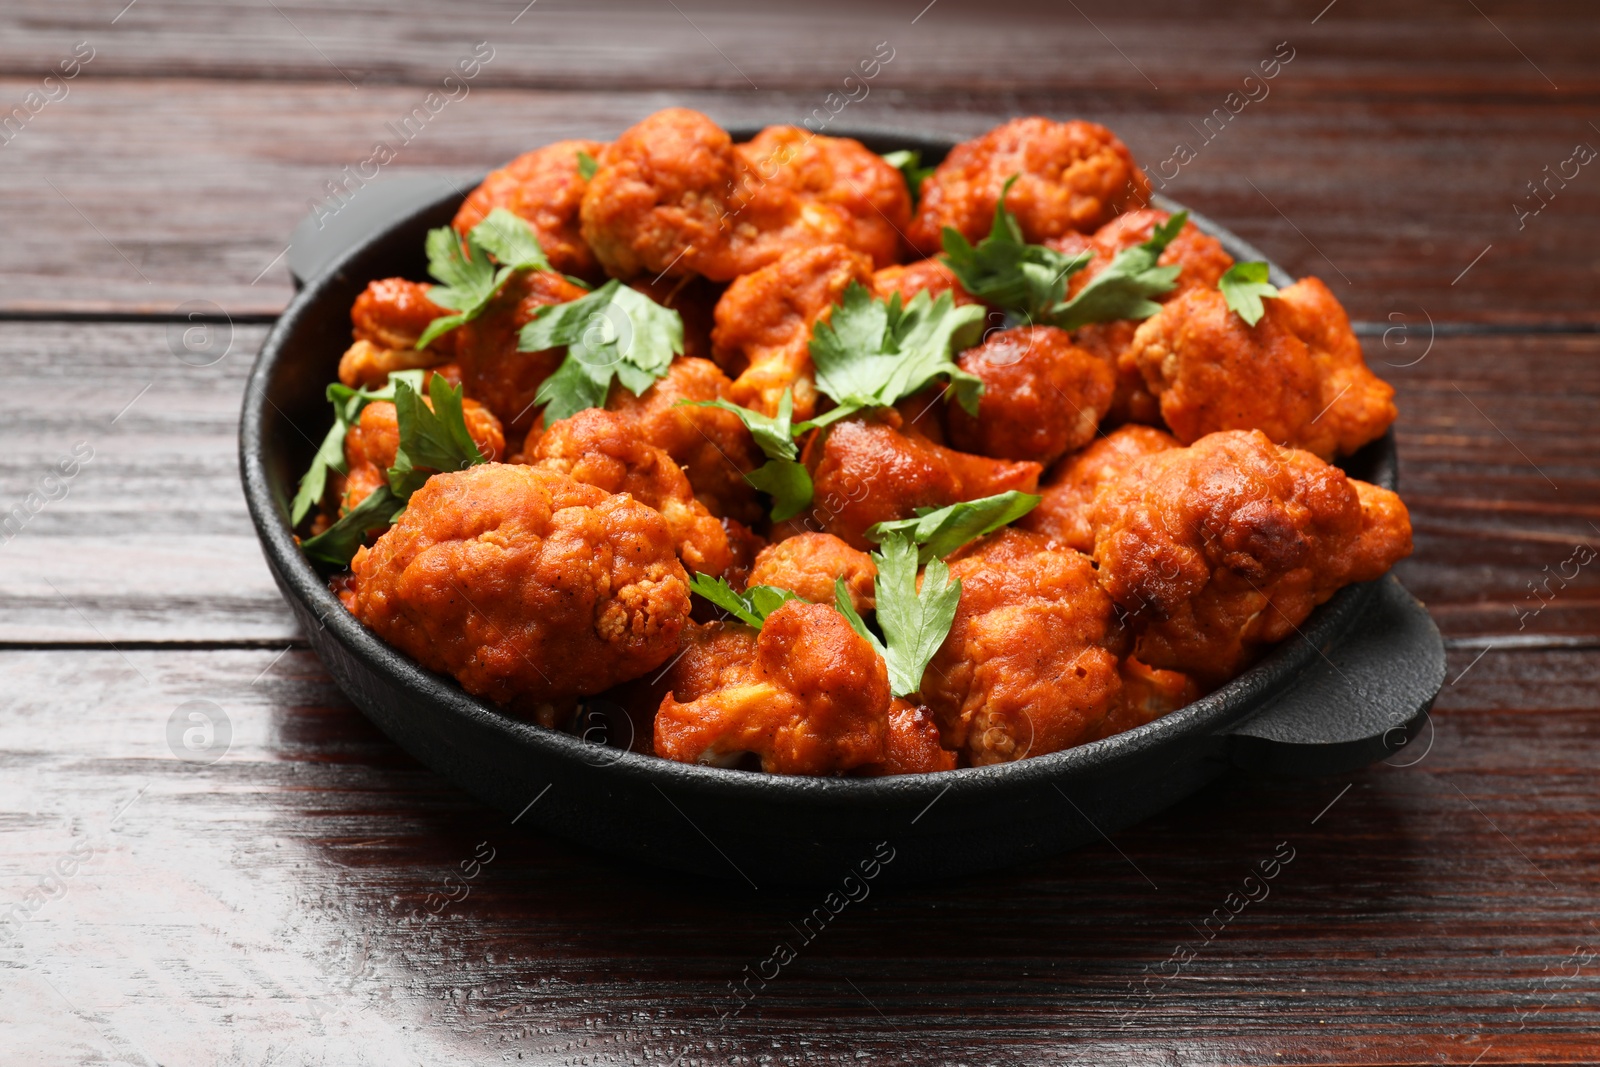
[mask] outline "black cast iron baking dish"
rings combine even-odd
[[[885,779],[793,778],[682,764],[598,744],[509,717],[387,646],[346,612],[298,550],[287,522],[287,502],[330,418],[323,393],[350,338],[349,306],[370,279],[391,276],[425,278],[424,233],[449,222],[461,198],[453,192],[395,217],[389,226],[362,239],[302,289],[268,335],[246,387],[240,441],[244,493],[270,568],[319,656],[348,696],[403,749],[479,798],[523,820],[599,850],[700,875],[763,886],[779,883],[834,883],[887,842],[893,856],[884,873],[899,880],[954,876],[1059,853],[1131,824],[1175,803],[1233,766],[1296,774],[1334,773],[1384,758],[1413,736],[1444,680],[1443,642],[1423,607],[1392,577],[1344,589],[1256,666],[1216,692],[1149,725],[1067,751],[1003,765]],[[954,143],[951,139],[892,131],[829,130],[883,152],[911,147],[936,163]],[[1397,484],[1393,432],[1344,463],[1349,474],[1392,488]],[[1237,260],[1265,258],[1234,235],[1195,215]],[[755,133],[752,128],[731,130],[742,141]],[[1276,284],[1291,281],[1274,266]]]

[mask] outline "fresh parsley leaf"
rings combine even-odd
[[[987,313],[980,305],[954,306],[952,294],[944,292],[935,300],[921,290],[905,305],[897,292],[888,301],[876,300],[862,284],[853,281],[828,321],[817,322],[809,346],[818,388],[839,405],[811,421],[813,426],[828,425],[864,408],[888,406],[926,387],[939,377],[946,377],[962,407],[975,416],[984,385],[980,379],[958,367],[951,355],[977,342]]]
[[[933,166],[925,167],[921,165],[921,153],[917,150],[900,150],[883,154],[882,158],[892,166],[901,171],[910,193],[913,211],[920,202],[922,182],[936,170]]]
[[[310,467],[302,478],[291,506],[291,526],[297,526],[325,494],[329,470],[345,474],[344,444],[349,428],[355,424],[366,404],[379,400],[394,400],[396,381],[404,381],[414,389],[420,388],[424,371],[415,369],[390,373],[388,384],[377,390],[356,389],[336,382],[327,386],[326,395],[334,407],[335,421],[320,445]]]
[[[504,208],[495,208],[466,235],[465,241],[449,226],[428,231],[426,243],[430,274],[440,283],[428,292],[429,301],[458,313],[433,319],[414,346],[422,350],[439,336],[479,316],[515,270],[550,270],[550,266],[530,225]],[[490,260],[491,254],[502,263],[497,270]]]
[[[780,398],[776,416],[768,416],[721,399],[709,401],[679,401],[678,406],[684,405],[720,408],[736,414],[750,431],[754,440],[768,458],[767,464],[745,476],[749,484],[773,497],[772,520],[782,521],[795,516],[809,506],[815,489],[806,467],[797,461],[798,453],[794,437],[812,428],[815,423],[803,422],[797,425],[792,422],[792,391],[786,388]]]
[[[905,697],[917,692],[929,663],[947,637],[960,601],[961,582],[950,580],[947,566],[937,559],[927,563],[918,589],[918,551],[903,534],[891,533],[873,555],[878,571],[875,583],[876,619],[885,636],[880,640],[856,613],[842,579],[835,579],[835,605],[860,636],[868,640],[885,660],[893,695]]]
[[[1182,267],[1178,264],[1158,266],[1158,258],[1187,222],[1188,212],[1182,211],[1155,227],[1151,238],[1137,246],[1120,251],[1108,266],[1091,280],[1071,300],[1055,306],[1046,320],[1051,324],[1069,331],[1091,323],[1118,320],[1141,320],[1156,313],[1161,306],[1148,298],[1171,292]]]
[[[580,175],[585,181],[591,180],[598,169],[598,161],[586,151],[580,150],[576,153],[577,159],[577,168]]]
[[[759,631],[768,615],[786,602],[800,598],[790,590],[769,586],[752,586],[742,594],[737,592],[722,578],[696,573],[689,578],[691,591],[729,612]]]
[[[518,347],[520,351],[539,351],[564,345],[569,349],[562,366],[541,385],[535,403],[545,406],[546,424],[566,418],[588,407],[602,407],[614,379],[638,396],[667,371],[675,357],[683,352],[683,325],[679,312],[658,305],[647,296],[614,280],[574,301],[537,308],[534,318],[521,329]]]
[[[1042,320],[1065,295],[1068,277],[1086,267],[1093,255],[1088,251],[1072,257],[1041,245],[1025,243],[1019,222],[1005,206],[1005,196],[1018,176],[1009,177],[996,204],[995,215],[989,235],[974,246],[954,227],[944,227],[942,238],[945,254],[942,259],[969,293],[1031,321]]]
[[[405,509],[405,504],[386,486],[380,486],[325,531],[302,542],[300,546],[308,558],[333,569],[347,567],[356,552],[362,545],[368,532],[392,523]]]
[[[915,518],[879,523],[866,530],[866,536],[876,542],[885,542],[890,536],[902,536],[919,546],[919,561],[925,564],[932,560],[944,558],[971,541],[1019,519],[1040,503],[1041,496],[1014,491],[938,508],[917,508]]]
[[[397,499],[405,500],[426,482],[431,473],[460,470],[486,461],[471,438],[465,424],[461,387],[452,388],[442,376],[435,375],[428,384],[432,408],[405,382],[397,383],[394,397],[400,438],[395,463],[387,470],[387,481]]]
[[[1249,326],[1255,326],[1264,314],[1263,298],[1270,298],[1279,296],[1279,289],[1269,282],[1269,268],[1265,262],[1241,262],[1233,265],[1219,278],[1218,289],[1223,295],[1228,306]]]

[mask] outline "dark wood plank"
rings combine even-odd
[[[840,915],[734,1019],[718,1021],[745,966],[757,966],[817,902],[810,893],[752,892],[635,869],[516,827],[409,761],[344,702],[309,652],[0,652],[0,877],[17,902],[75,848],[85,859],[0,949],[9,976],[0,1032],[16,1062],[451,1064],[503,1059],[548,1063],[883,1063],[1184,1062],[1345,1064],[1590,1062],[1600,1015],[1600,959],[1562,963],[1600,946],[1591,915],[1600,869],[1591,829],[1600,812],[1600,710],[1593,652],[1453,652],[1449,684],[1418,747],[1388,765],[1320,782],[1229,777],[1176,809],[1075,854],[992,876],[874,894]],[[211,701],[232,726],[231,749],[208,767],[172,757],[167,720],[192,700]],[[1294,851],[1267,894],[1208,940],[1202,925],[1260,860]],[[494,850],[463,899],[433,916],[426,900],[479,851]],[[1194,954],[1175,975],[1174,945]]]
[[[0,323],[0,385],[15,407],[0,427],[0,513],[26,501],[55,463],[83,441],[95,454],[59,501],[47,503],[0,550],[0,641],[28,642],[292,640],[297,634],[261,559],[238,489],[235,430],[243,380],[265,328],[235,326],[230,354],[210,367],[193,367],[172,354],[179,326],[143,324]],[[1600,430],[1588,416],[1600,403],[1600,336],[1587,334],[1490,337],[1438,336],[1422,361],[1407,367],[1428,345],[1425,323],[1412,319],[1408,333],[1366,338],[1369,362],[1399,387],[1402,487],[1416,526],[1416,553],[1398,571],[1450,637],[1486,641],[1600,638],[1600,560],[1563,566],[1581,544],[1600,552]]]
[[[836,123],[891,125],[973,135],[1010,116],[1032,113],[1095,118],[1118,131],[1173,195],[1240,232],[1295,272],[1324,276],[1358,318],[1387,323],[1389,314],[1425,312],[1439,321],[1594,322],[1586,285],[1595,275],[1589,231],[1600,216],[1600,183],[1582,168],[1537,215],[1520,219],[1515,205],[1536,206],[1527,186],[1570,158],[1577,141],[1600,142],[1590,124],[1598,96],[1576,80],[1556,94],[1495,34],[1491,61],[1487,24],[1445,35],[1474,59],[1434,81],[1413,58],[1437,54],[1436,26],[1425,20],[1389,28],[1395,39],[1377,48],[1377,22],[1319,62],[1315,39],[1292,35],[1296,58],[1271,84],[1271,94],[1210,135],[1202,125],[1255,62],[1272,56],[1277,31],[1237,35],[1218,59],[1195,42],[1229,30],[1185,27],[1148,37],[1127,26],[1155,72],[1177,62],[1226,73],[1226,82],[1158,78],[1159,90],[1100,79],[1097,66],[1034,51],[1049,44],[1104,53],[1099,64],[1123,62],[1086,24],[1048,23],[1027,34],[960,35],[930,49],[909,38],[888,69],[921,72],[903,88],[889,83],[842,111]],[[282,256],[291,231],[348,167],[359,167],[381,139],[398,153],[381,174],[448,173],[466,180],[528,148],[566,135],[609,137],[651,111],[674,103],[703,108],[725,122],[800,122],[832,92],[833,80],[734,93],[692,88],[587,91],[481,87],[443,109],[406,145],[390,130],[424,100],[432,84],[394,85],[103,77],[94,59],[61,102],[47,105],[4,145],[0,216],[12,238],[0,252],[0,311],[129,311],[165,313],[190,300],[209,300],[236,314],[273,314],[291,295]],[[843,70],[858,49],[832,39],[832,29],[784,41],[783,52]],[[968,47],[991,70],[1023,81],[993,89],[945,75],[939,64]],[[0,100],[23,100],[38,79],[0,78]],[[447,68],[457,52],[413,28],[426,52]],[[1590,19],[1563,36],[1556,52],[1593,37]],[[708,61],[677,59],[685,71],[718,70],[722,60]],[[1188,165],[1169,164],[1181,141],[1199,153]],[[241,34],[233,48],[272,53]],[[1023,51],[1002,61],[992,51],[1015,43]],[[381,43],[362,39],[363,53],[382,56]],[[278,19],[266,8],[243,17]]]

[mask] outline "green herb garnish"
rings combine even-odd
[[[1160,255],[1186,224],[1188,212],[1182,211],[1155,227],[1151,238],[1137,246],[1120,251],[1107,267],[1093,278],[1070,300],[1053,308],[1046,321],[1068,331],[1091,323],[1120,320],[1143,320],[1161,309],[1150,297],[1162,295],[1175,288],[1181,265],[1157,266]]]
[[[598,169],[598,164],[596,159],[586,151],[580,150],[576,152],[577,160],[577,168],[580,175],[585,181],[591,180]]]
[[[559,369],[541,384],[535,403],[545,406],[546,425],[590,407],[603,407],[614,378],[637,396],[667,372],[675,356],[683,353],[683,324],[679,313],[658,304],[645,295],[614,280],[576,300],[537,308],[534,318],[520,330],[519,351],[539,351],[565,345],[569,351]]]
[[[732,614],[759,631],[767,616],[787,601],[801,599],[792,591],[778,587],[761,585],[749,587],[743,594],[737,592],[722,578],[696,573],[689,578],[691,591]]]
[[[1269,275],[1268,265],[1263,262],[1241,262],[1233,265],[1220,278],[1217,287],[1224,297],[1227,305],[1249,326],[1255,326],[1264,314],[1263,298],[1273,298],[1279,296],[1279,289],[1268,281]]]
[[[1093,257],[1089,251],[1071,257],[1042,245],[1026,243],[1016,217],[1005,207],[1005,196],[1018,177],[1014,175],[1006,181],[996,207],[990,233],[975,246],[953,227],[945,227],[942,237],[945,253],[942,259],[968,293],[1014,313],[1029,321],[1046,321],[1053,308],[1063,300],[1069,276],[1083,269]]]
[[[334,407],[335,421],[320,445],[310,467],[301,480],[291,507],[291,526],[297,526],[324,495],[329,471],[347,473],[344,455],[344,444],[349,428],[356,424],[364,407],[373,401],[394,399],[396,381],[405,381],[414,389],[420,388],[424,370],[416,369],[391,373],[385,386],[377,390],[356,389],[336,382],[327,386],[326,395]]]
[[[909,190],[913,209],[917,207],[920,201],[920,192],[923,181],[935,171],[936,167],[925,167],[921,165],[921,153],[917,150],[900,150],[883,154],[881,158],[901,172]]]
[[[947,637],[959,604],[962,583],[950,580],[946,564],[935,559],[924,568],[920,590],[917,581],[918,551],[904,534],[891,533],[872,557],[878,568],[875,583],[876,620],[884,635],[881,639],[869,628],[855,610],[842,578],[835,581],[835,605],[859,635],[870,642],[886,662],[892,694],[904,697],[917,692],[929,663]]]
[[[428,300],[437,305],[457,312],[431,321],[415,345],[420,351],[442,334],[479,317],[515,270],[551,270],[550,266],[532,229],[525,221],[503,208],[495,208],[466,235],[464,251],[462,238],[449,226],[431,230],[425,239],[430,273],[439,283],[428,292]],[[497,269],[490,259],[491,254],[501,264]]]
[[[786,388],[780,398],[776,416],[768,416],[722,399],[707,401],[679,401],[678,406],[716,407],[736,414],[750,431],[754,440],[768,458],[768,463],[744,476],[749,483],[773,498],[772,520],[781,521],[794,517],[811,504],[814,488],[809,473],[799,461],[794,437],[815,427],[815,422],[792,423],[792,391]]]
[[[866,537],[876,542],[885,542],[892,536],[904,537],[919,546],[919,561],[925,563],[946,557],[971,541],[1019,519],[1040,503],[1041,496],[1015,491],[1004,493],[935,509],[923,507],[915,509],[918,517],[875,524],[866,531]]]
[[[852,282],[828,321],[817,321],[809,344],[817,387],[839,405],[810,421],[816,426],[828,425],[865,408],[890,406],[945,376],[962,407],[975,416],[984,385],[980,379],[958,367],[951,355],[977,342],[987,313],[980,305],[955,306],[949,291],[932,300],[927,291],[920,291],[905,305],[897,292],[887,302],[875,299],[861,283]]]
[[[396,408],[400,440],[395,464],[386,471],[387,484],[380,486],[322,533],[302,541],[301,548],[311,560],[336,568],[347,566],[371,530],[390,524],[403,513],[412,494],[434,473],[457,470],[486,461],[465,426],[461,387],[452,388],[442,376],[434,375],[429,383],[431,410],[406,378],[396,373],[389,382]]]

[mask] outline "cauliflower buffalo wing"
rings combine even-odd
[[[1057,122],[1038,117],[1014,119],[977,138],[958,145],[923,184],[921,204],[906,233],[912,247],[927,256],[940,251],[943,227],[950,226],[974,243],[988,234],[1002,188],[1013,174],[1019,177],[1006,198],[1007,207],[1016,215],[1026,241],[1040,243],[1072,231],[1090,232],[1131,207],[1142,207],[1149,199],[1149,182],[1122,142],[1103,126],[1085,121]]]
[[[885,267],[874,272],[871,286],[879,299],[888,300],[896,293],[900,294],[903,303],[909,302],[918,292],[927,291],[933,300],[946,292],[951,292],[954,305],[973,304],[979,302],[963,288],[950,268],[938,259],[930,258],[908,264]]]
[[[656,754],[679,761],[733,766],[749,755],[759,758],[761,768],[769,773],[823,775],[842,772],[884,761],[891,699],[886,666],[875,650],[832,606],[789,600],[768,616],[758,634],[743,626],[711,623],[690,632],[685,652],[670,670],[672,689],[654,720]]]
[[[606,146],[600,142],[581,140],[559,141],[523,154],[490,174],[465,200],[451,224],[463,236],[496,208],[504,208],[528,222],[555,271],[590,278],[599,276],[597,259],[583,239],[579,227],[579,208],[588,183],[580,172],[579,152],[597,158]]]
[[[398,277],[372,281],[357,298],[351,310],[353,343],[340,360],[339,379],[349,387],[381,388],[392,371],[434,367],[448,361],[454,353],[454,334],[444,334],[420,352],[414,346],[433,319],[452,313],[432,303],[427,295],[432,286]]]
[[[1107,363],[1073,344],[1067,332],[1050,326],[1022,326],[994,333],[978,346],[965,350],[958,359],[960,367],[983,381],[984,389],[975,418],[956,403],[946,407],[947,442],[961,450],[995,458],[1032,461],[1046,465],[1091,441],[1112,400],[1115,375]]]
[[[1230,310],[1221,292],[1206,288],[1190,289],[1141,325],[1122,361],[1137,368],[1151,394],[1158,399],[1162,420],[1182,442],[1193,442],[1215,431],[1260,429],[1274,442],[1306,450],[1324,459],[1346,455],[1382,435],[1396,416],[1392,388],[1370,372],[1343,310],[1322,282],[1308,277],[1263,302],[1265,313],[1253,328]]]
[[[1101,486],[1114,479],[1140,458],[1158,451],[1179,447],[1179,441],[1163,431],[1143,425],[1128,425],[1119,428],[1080,451],[1065,458],[1047,474],[1040,487],[1041,503],[1016,523],[1019,527],[1046,535],[1057,543],[1090,554],[1094,547],[1094,532],[1090,519],[1095,495]]]
[[[792,390],[794,419],[810,418],[818,404],[809,349],[812,326],[839,301],[851,283],[872,284],[872,260],[838,243],[796,251],[763,268],[740,277],[730,285],[715,309],[716,325],[712,335],[714,357],[721,366],[739,371],[729,394],[736,403],[768,415],[775,414],[784,389]]]
[[[791,128],[770,128],[749,145],[735,146],[728,134],[699,112],[679,108],[660,111],[625,132],[599,156],[599,168],[584,193],[580,214],[582,234],[608,273],[616,277],[699,274],[716,281],[728,281],[762,267],[792,251],[827,243],[843,243],[887,265],[897,250],[896,232],[909,220],[909,195],[897,170],[855,141],[817,136]]]
[[[1252,662],[1264,647],[1293,634],[1311,611],[1345,585],[1378,578],[1412,550],[1408,512],[1395,493],[1353,479],[1308,452],[1277,446],[1258,430],[1211,433],[1187,448],[1165,449],[1139,459],[1098,493],[1092,515],[1099,582],[1121,607],[1136,639],[1133,653],[1149,667],[1186,672],[1210,688],[1222,684]]]
[[[939,725],[945,746],[960,751],[974,765],[997,763],[1058,751],[1094,738],[1117,698],[1120,687],[1118,656],[1108,647],[1116,631],[1113,600],[1098,586],[1093,563],[1079,552],[1059,549],[1042,536],[1008,528],[961,552],[950,564],[950,576],[962,582],[961,598],[950,633],[924,675],[921,693]]]
[[[877,574],[876,565],[868,554],[850,546],[834,535],[822,533],[803,533],[767,546],[757,556],[747,582],[752,586],[764,585],[787,589],[810,602],[826,604],[834,601],[836,579],[843,579],[853,605],[858,614],[864,614],[874,609],[874,582]]]
[[[656,511],[626,496],[615,496],[551,470],[492,463],[435,476],[413,494],[402,517],[369,548],[359,550],[352,563],[351,612],[383,639],[431,669],[452,674],[466,690],[552,725],[560,705],[580,695],[594,694],[656,668],[677,652],[691,606],[687,580],[666,523]]]
[[[615,494],[626,494],[660,513],[678,547],[678,556],[689,571],[722,576],[734,562],[727,535],[721,523],[697,500],[681,467],[663,450],[643,441],[620,416],[600,409],[588,409],[553,424],[541,437],[527,460],[536,465]]]

